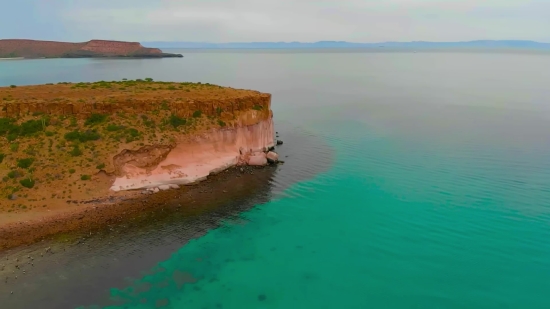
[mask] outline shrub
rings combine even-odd
[[[264,108],[260,105],[257,105],[257,104],[253,106],[253,109],[256,110],[261,110]]]
[[[17,162],[17,166],[25,169],[30,167],[35,160],[34,158],[26,158],[22,159],[18,159]]]
[[[12,179],[16,178],[20,176],[19,172],[15,170],[10,171],[7,175],[8,177]]]
[[[79,131],[73,131],[65,134],[64,137],[66,140],[71,141],[78,140],[80,138],[80,134]]]
[[[97,164],[96,168],[102,170],[100,169],[104,169],[106,165],[103,163],[102,163],[98,165]]]
[[[145,78],[145,81],[150,82],[154,81],[153,80],[152,78]]]
[[[216,110],[216,114],[219,116],[221,116],[222,112],[223,114],[223,109],[221,107],[217,107]]]
[[[9,132],[11,132],[18,127],[15,124],[15,120],[10,118],[0,118],[0,135],[4,135]]]
[[[50,131],[46,131],[45,134],[46,136],[50,137],[54,135],[55,133]]]
[[[34,187],[35,183],[35,181],[29,178],[25,179],[19,181],[21,185],[27,188],[29,188],[29,189]]]
[[[11,143],[10,146],[10,150],[13,152],[17,152],[19,148],[19,144],[17,143]]]
[[[198,110],[194,112],[192,116],[195,118],[200,118],[202,114],[203,113],[199,110]]]
[[[175,128],[186,124],[186,120],[185,118],[181,118],[175,115],[171,115],[169,121],[170,124]]]
[[[69,141],[73,141],[78,140],[81,142],[94,141],[100,139],[101,136],[95,131],[89,131],[81,132],[77,130],[75,131],[69,132],[64,135],[64,138]]]
[[[218,120],[218,124],[222,127],[225,127],[226,125],[226,123],[221,120]]]
[[[17,139],[18,136],[17,133],[12,133],[8,134],[7,138],[9,142],[11,142]]]
[[[74,169],[69,169],[69,173],[72,174],[76,172],[76,170]]]
[[[69,128],[70,127],[74,127],[78,125],[77,120],[75,117],[71,117],[70,120]]]
[[[112,124],[108,124],[106,128],[107,131],[112,132],[118,131],[125,128],[123,127],[125,126],[120,126]]]
[[[5,158],[5,154],[1,153],[0,154],[0,163],[2,163],[4,158]]]
[[[20,129],[19,135],[24,136],[28,136],[38,132],[43,131],[45,126],[47,125],[47,121],[45,119],[43,120],[30,120],[25,122],[21,124]]]
[[[81,178],[81,180],[85,181],[87,180],[91,180],[91,176],[89,175],[82,175]]]
[[[79,139],[82,142],[93,141],[98,140],[100,139],[100,135],[95,131],[87,131],[81,133]]]
[[[74,157],[79,156],[81,156],[83,153],[79,147],[78,145],[74,145],[72,150],[69,153],[70,155]]]
[[[16,88],[18,86],[14,85],[10,85],[10,88]]]
[[[134,141],[138,139],[140,134],[139,131],[133,128],[129,128],[126,132],[127,136],[126,137],[126,142],[128,143]]]
[[[107,120],[107,115],[103,114],[93,114],[85,120],[85,125],[90,126],[91,126],[102,123],[106,120]]]

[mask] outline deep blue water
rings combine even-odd
[[[273,179],[273,196],[208,233],[183,245],[121,285],[100,287],[115,304],[108,308],[509,308],[550,308],[550,86],[550,54],[480,53],[413,53],[231,52],[183,52],[186,58],[154,60],[33,60],[0,62],[0,85],[151,77],[160,80],[199,81],[271,92],[277,130],[288,133],[289,141],[304,140],[316,142],[292,144],[305,149],[291,154],[287,160],[296,164],[290,169],[282,168]],[[86,309],[105,302],[99,300],[80,303]],[[88,280],[85,272],[74,281]],[[62,295],[65,288],[51,289]]]

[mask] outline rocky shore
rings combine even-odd
[[[55,214],[29,220],[0,225],[0,252],[24,245],[28,245],[46,240],[53,240],[58,239],[60,235],[65,235],[61,238],[77,238],[81,235],[89,236],[111,226],[127,224],[133,225],[144,224],[163,213],[167,215],[171,212],[175,212],[193,215],[203,212],[220,203],[250,195],[260,187],[268,185],[270,175],[276,170],[277,164],[262,166],[237,166],[229,168],[202,181],[194,184],[167,190],[159,190],[153,194],[148,190],[146,195],[137,191],[125,196],[111,196],[90,200],[66,200],[67,210]]]

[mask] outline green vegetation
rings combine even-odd
[[[27,169],[28,168],[32,165],[35,160],[34,158],[26,158],[22,159],[18,159],[17,162],[17,166],[21,168]]]
[[[17,143],[11,143],[10,146],[10,150],[13,152],[17,152],[19,148],[19,144]]]
[[[175,128],[185,125],[187,122],[185,118],[181,118],[175,115],[171,115],[169,121],[170,124]]]
[[[85,181],[90,180],[91,180],[91,176],[89,175],[82,175],[81,178],[81,180]]]
[[[7,175],[9,178],[14,179],[20,176],[19,172],[15,170],[11,170],[13,171],[10,171]]]
[[[218,119],[218,123],[221,127],[225,127],[226,125],[227,124],[223,121]]]
[[[0,163],[2,163],[5,157],[5,154],[1,153],[0,154]]]
[[[84,143],[84,142],[91,141],[99,140],[101,135],[94,130],[90,130],[82,132],[81,132],[77,130],[76,131],[72,131],[65,134],[64,138],[69,141],[75,141],[77,140]]]
[[[106,128],[106,130],[110,132],[114,132],[124,129],[124,126],[120,126],[112,124],[108,124]]]
[[[102,163],[98,165],[97,164],[96,168],[102,170],[100,169],[104,169],[106,165],[103,163]]]
[[[45,120],[46,119],[42,120],[30,120],[25,122],[21,124],[19,134],[21,136],[29,136],[36,133],[44,130],[46,125]]]
[[[29,120],[18,125],[14,119],[8,118],[0,118],[0,135],[4,135],[8,134],[7,137],[10,142],[15,140],[19,137],[31,136],[39,132],[44,131],[49,124],[49,119],[45,117],[38,120]]]
[[[130,128],[126,130],[127,135],[126,138],[126,142],[128,143],[139,139],[140,134],[138,130],[133,128]]]
[[[21,180],[18,182],[24,187],[29,188],[29,189],[34,187],[35,183],[35,180],[28,178]]]
[[[223,109],[221,107],[217,107],[216,110],[216,114],[219,116],[221,116],[222,112],[223,114]]]
[[[16,88],[18,86],[14,85],[10,85],[10,88]]]
[[[69,173],[72,174],[73,174],[77,171],[75,169],[71,168],[70,170],[69,168]]]
[[[258,105],[257,104],[253,106],[253,109],[256,110],[261,110],[264,108],[262,107],[264,106]]]
[[[0,118],[0,135],[4,135],[12,131],[17,127],[15,123],[15,120],[11,118]]]
[[[78,145],[74,145],[72,150],[69,153],[70,155],[74,157],[81,156],[83,153],[79,146]]]
[[[194,112],[192,116],[195,118],[200,118],[202,115],[202,111],[198,110]]]
[[[107,120],[108,116],[103,114],[92,114],[91,116],[86,119],[85,124],[87,126],[91,126],[99,124],[104,122]]]

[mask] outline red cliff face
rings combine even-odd
[[[0,40],[0,57],[27,57],[31,58],[48,57],[54,57],[61,54],[77,50],[85,46],[86,43],[72,43],[48,41],[23,40],[21,39],[7,39],[5,40]]]
[[[131,56],[153,56],[170,55],[163,54],[161,50],[154,48],[147,48],[136,42],[109,41],[105,40],[92,40],[88,42],[78,43],[73,43],[49,41],[23,40],[21,39],[8,39],[4,40],[0,40],[0,58],[7,57],[42,58],[43,57],[52,58],[65,57],[88,57]]]
[[[129,55],[137,53],[161,53],[160,49],[152,49],[143,47],[140,43],[136,42],[107,41],[105,40],[91,40],[83,46],[80,50],[82,50],[109,55]]]

